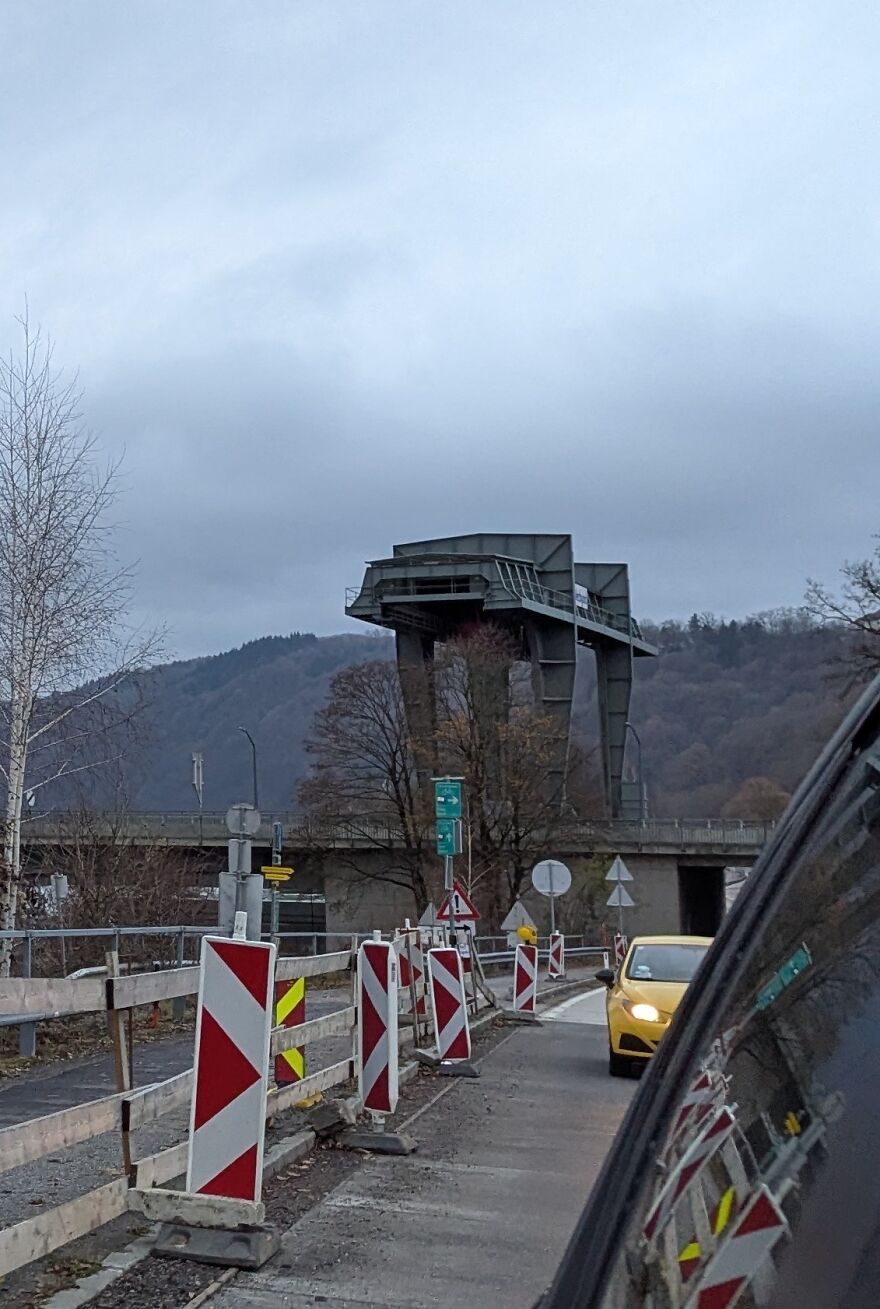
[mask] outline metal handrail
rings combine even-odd
[[[655,841],[681,843],[683,839],[696,842],[747,845],[763,842],[776,827],[775,821],[724,818],[702,819],[576,819],[553,826],[554,839],[593,839],[598,837],[613,845],[614,838],[630,838],[645,844]],[[401,834],[395,825],[368,815],[341,815],[317,820],[289,811],[275,811],[262,813],[262,829],[268,833],[273,822],[282,822],[286,838],[318,837],[322,836],[339,839],[374,839],[380,835],[394,840]],[[133,811],[121,822],[116,814],[94,815],[98,828],[106,816],[107,826],[129,835],[141,828],[161,839],[164,829],[188,829],[197,836],[200,825],[207,836],[221,832],[226,836],[225,811],[206,811],[200,816],[197,811]],[[73,837],[79,816],[76,811],[62,811],[25,821],[22,838],[43,833],[62,836],[68,823]],[[431,838],[433,825],[425,826],[424,837]]]

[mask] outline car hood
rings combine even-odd
[[[642,1002],[653,1005],[657,1009],[672,1015],[680,1002],[687,988],[688,983],[649,981],[643,980],[625,979],[622,987],[625,998],[634,1003]]]

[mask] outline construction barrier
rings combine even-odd
[[[623,963],[628,949],[628,940],[626,936],[620,933],[615,933],[614,940],[615,967],[619,967]]]
[[[288,982],[275,982],[275,1026],[288,1029],[301,1025],[306,1021],[305,978],[300,977]],[[286,1086],[302,1081],[306,1074],[305,1047],[294,1047],[275,1056],[274,1065],[274,1078],[277,1086]]]
[[[536,946],[521,944],[516,947],[514,966],[514,988],[513,1007],[516,1012],[534,1014],[536,1008],[538,969],[538,950]]]
[[[398,1098],[398,1035],[397,1031],[398,995],[398,961],[394,944],[374,940],[361,945],[358,956],[358,1086],[364,1109],[376,1114],[393,1114]]]
[[[761,1184],[731,1228],[729,1236],[721,1243],[709,1262],[692,1297],[688,1302],[687,1309],[725,1309],[734,1304],[756,1276],[776,1243],[788,1232],[788,1226],[783,1211],[767,1187]]]
[[[643,1232],[646,1240],[651,1241],[666,1221],[683,1193],[733,1131],[735,1126],[735,1118],[732,1110],[724,1105],[688,1149],[669,1174],[645,1222]]]
[[[561,933],[557,932],[551,936],[550,943],[548,966],[548,975],[550,979],[557,979],[565,976],[565,938]]]
[[[470,1058],[471,1044],[464,979],[461,956],[455,947],[443,946],[428,950],[428,962],[436,1039],[439,1057],[444,1060],[466,1060]]]
[[[264,1134],[272,1013],[272,994],[276,946],[267,943],[206,937],[202,940],[201,969],[196,1022],[196,1038],[186,1188],[187,1192],[259,1202],[262,1183]]]

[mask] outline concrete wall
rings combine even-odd
[[[384,930],[401,925],[406,917],[415,918],[413,899],[405,889],[359,877],[328,853],[322,860],[328,932],[346,929],[367,931],[377,927]],[[625,858],[635,881],[627,886],[636,904],[636,908],[624,910],[624,928],[628,935],[680,931],[678,859],[675,855],[632,855]],[[572,872],[572,888],[569,894],[556,902],[558,927],[565,931],[578,934],[585,930],[596,930],[596,923],[605,920],[611,933],[617,928],[617,910],[604,905],[612,887],[603,880],[611,862],[609,858],[575,856],[566,861]],[[549,901],[530,889],[523,896],[523,901],[542,933],[549,930]]]

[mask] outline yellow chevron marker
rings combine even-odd
[[[715,1236],[719,1236],[724,1231],[730,1220],[736,1196],[735,1187],[730,1187],[723,1194],[719,1200],[713,1215],[712,1229]],[[701,1259],[701,1250],[699,1242],[693,1240],[683,1248],[678,1257],[678,1261],[682,1266],[682,1274],[683,1280],[687,1280],[693,1270],[693,1266]]]
[[[283,996],[276,1000],[275,1026],[279,1026],[284,1023],[287,1017],[296,1006],[305,1000],[305,978],[298,978],[293,980]]]
[[[288,985],[281,983],[277,984],[275,1010],[275,1026],[285,1026],[292,1027],[305,1019],[305,978],[296,978]],[[281,1052],[276,1056],[275,1069],[275,1080],[278,1085],[290,1084],[305,1077],[305,1049],[293,1048]],[[299,1008],[299,1014],[294,1013]],[[292,1016],[292,1021],[286,1022]]]

